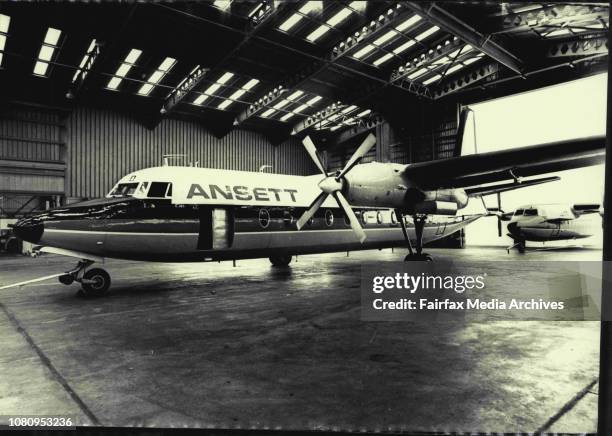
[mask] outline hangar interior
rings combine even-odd
[[[608,71],[609,5],[595,2],[453,2],[220,0],[164,3],[0,3],[0,231],[7,232],[7,224],[34,211],[104,196],[118,179],[135,170],[164,164],[300,175],[317,174],[317,169],[300,142],[309,134],[329,171],[341,169],[368,133],[375,133],[376,145],[362,161],[414,163],[460,156],[467,105]],[[3,365],[23,358],[24,366],[4,368],[17,383],[0,381],[0,405],[7,410],[41,410],[74,414],[86,425],[176,425],[231,428],[378,431],[458,429],[464,431],[512,430],[593,431],[595,398],[592,376],[598,354],[595,326],[588,323],[558,325],[530,323],[464,326],[458,330],[365,325],[356,318],[359,294],[335,293],[331,300],[319,292],[321,285],[349,290],[369,254],[340,254],[296,262],[292,271],[262,270],[258,264],[246,262],[240,278],[229,264],[150,268],[138,263],[110,263],[126,272],[113,299],[82,302],[43,286],[5,294],[0,340],[12,354]],[[52,256],[43,259],[13,258],[6,261],[3,282],[14,282],[61,267],[61,259]],[[541,362],[556,345],[565,359]],[[486,253],[467,253],[467,261],[489,261]],[[556,413],[576,398],[572,416]],[[454,405],[436,413],[434,405],[451,399]],[[590,255],[572,253],[567,256],[579,261]],[[42,370],[31,356],[50,363]],[[397,260],[393,253],[383,252],[380,259]],[[353,378],[334,377],[348,368]],[[146,284],[133,279],[138,273],[148,277]],[[278,377],[278,362],[284,363],[283,377]],[[38,379],[39,392],[26,381]],[[197,286],[222,291],[197,292]],[[251,364],[235,363],[246,355]],[[245,282],[255,291],[242,293]],[[498,405],[483,411],[484,403]]]
[[[607,70],[608,5],[602,4],[492,3],[478,4],[424,4],[405,2],[263,2],[218,1],[180,4],[87,5],[1,4],[0,137],[2,217],[13,217],[36,208],[105,195],[117,179],[134,170],[161,164],[165,155],[180,155],[170,162],[225,169],[260,170],[288,174],[313,174],[316,169],[300,144],[301,137],[310,134],[323,154],[328,170],[341,168],[368,131],[376,132],[377,144],[363,161],[411,163],[460,155],[461,145],[457,133],[462,105],[598,73]]]

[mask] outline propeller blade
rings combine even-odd
[[[500,217],[498,216],[497,222],[498,226],[498,237],[502,237],[502,221]]]
[[[310,219],[314,216],[316,212],[327,198],[328,194],[322,191],[317,198],[313,201],[308,210],[304,212],[298,220],[296,224],[298,230],[305,226]]]
[[[323,175],[328,176],[321,162],[317,153],[316,147],[313,142],[309,136],[306,136],[302,142],[311,158],[314,162]]]
[[[376,137],[370,133],[365,139],[359,147],[354,153],[349,160],[342,171],[336,176],[336,180],[340,179],[354,167],[369,151],[376,142]]]
[[[348,202],[342,194],[341,192],[337,191],[332,194],[340,207],[348,217],[350,222],[351,227],[353,231],[358,237],[360,242],[363,243],[367,237],[363,229],[360,224],[358,219]]]

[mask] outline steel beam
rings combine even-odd
[[[288,91],[301,87],[307,81],[331,65],[335,65],[336,61],[348,54],[356,47],[366,41],[371,39],[411,13],[400,3],[379,18],[371,21],[368,25],[364,26],[356,33],[351,32],[347,39],[338,43],[324,58],[315,61],[304,69],[288,78],[279,85],[283,90]],[[273,98],[269,98],[262,104],[254,104],[250,107],[246,109],[237,116],[234,124],[238,125],[265,107],[270,106],[283,97],[284,92],[274,94]],[[335,94],[332,99],[342,99],[346,97]],[[379,78],[370,76],[367,78],[382,81]],[[400,83],[395,86],[405,89]],[[346,69],[346,66],[338,65],[339,68]],[[265,98],[275,91],[270,91]],[[365,74],[359,72],[360,76]]]
[[[547,57],[551,58],[577,56],[586,56],[594,54],[604,54],[608,53],[608,38],[604,36],[599,36],[601,37],[587,38],[577,40],[565,41],[556,43],[547,50]]]
[[[433,90],[434,99],[438,99],[487,78],[496,74],[499,72],[499,64],[495,63],[491,63],[479,66],[454,78],[453,80],[443,83],[440,88]]]
[[[490,36],[484,35],[460,20],[434,3],[429,4],[425,3],[407,2],[406,6],[415,12],[425,16],[431,23],[456,36],[505,66],[518,73],[521,73],[524,67],[522,61],[498,44],[490,39]]]
[[[80,91],[84,86],[86,78],[91,75],[96,74],[97,72],[96,66],[100,64],[95,62],[99,58],[101,51],[101,44],[97,40],[92,51],[86,54],[87,60],[84,66],[79,68],[79,72],[75,80],[70,87],[67,96],[72,99],[79,95]]]
[[[238,53],[256,34],[280,9],[285,7],[286,3],[277,4],[276,2],[268,1],[264,1],[264,6],[261,10],[261,14],[255,15],[249,19],[247,30],[243,32],[243,39],[219,61],[212,68],[198,67],[193,71],[189,75],[183,82],[172,91],[163,103],[160,113],[167,114],[173,110],[192,90],[200,85],[210,70],[221,68],[224,64]],[[162,120],[158,118],[157,123]]]
[[[375,128],[384,122],[383,118],[377,115],[375,115],[364,119],[360,119],[358,123],[345,130],[341,132],[338,136],[328,148],[332,148],[342,144],[348,141],[357,136],[367,132]]]

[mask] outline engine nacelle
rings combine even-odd
[[[458,209],[461,209],[467,206],[469,200],[468,196],[463,189],[440,189],[433,191],[425,191],[424,194],[425,196],[423,201],[429,201],[446,202],[455,203]]]
[[[423,201],[414,205],[413,212],[418,214],[439,215],[449,215],[454,216],[458,209],[457,203],[445,201]]]

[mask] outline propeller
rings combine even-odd
[[[296,224],[299,231],[312,218],[330,194],[335,199],[338,205],[343,211],[348,218],[352,229],[361,243],[365,242],[366,234],[361,226],[357,217],[341,191],[344,185],[346,175],[368,152],[376,142],[374,134],[369,134],[357,149],[346,164],[344,168],[333,176],[328,176],[318,156],[315,146],[310,137],[306,137],[303,141],[306,150],[318,168],[324,176],[318,185],[322,192],[318,195],[298,220]]]

